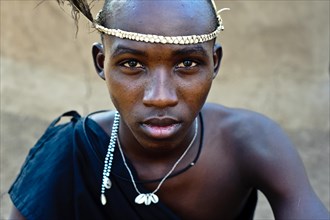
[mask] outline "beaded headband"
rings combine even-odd
[[[118,29],[110,29],[103,26],[99,24],[99,18],[100,12],[98,13],[94,22],[94,27],[100,32],[108,35],[117,37],[123,39],[127,39],[131,40],[144,42],[149,43],[174,44],[182,45],[195,44],[206,42],[216,38],[219,33],[224,30],[224,28],[220,14],[223,10],[231,10],[228,8],[224,8],[217,11],[216,6],[213,0],[212,1],[213,7],[216,12],[218,21],[218,25],[215,31],[207,34],[198,35],[176,36],[166,36],[147,34],[138,33],[134,32],[130,32]]]

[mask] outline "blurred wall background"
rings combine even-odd
[[[303,160],[312,185],[329,210],[329,40],[329,0],[301,1],[262,1],[242,0],[240,1],[217,1],[218,8],[230,7],[231,11],[222,13],[225,27],[219,38],[224,50],[224,56],[221,69],[209,97],[209,101],[223,104],[232,107],[247,108],[267,115],[282,125],[294,142]],[[109,109],[113,108],[104,83],[95,73],[91,58],[91,44],[99,39],[98,34],[93,30],[85,19],[81,18],[77,38],[74,23],[66,6],[61,10],[54,0],[48,0],[39,5],[40,1],[1,0],[1,45],[1,164],[0,171],[1,189],[0,219],[5,219],[9,212],[10,202],[7,192],[10,185],[16,177],[29,149],[43,132],[51,120],[65,111],[73,109],[77,110],[82,114],[101,109]],[[264,197],[260,194],[261,198],[255,219],[272,219],[271,211]],[[99,10],[103,1],[95,5],[95,12]]]

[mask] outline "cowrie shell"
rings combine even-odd
[[[146,199],[146,194],[142,194],[138,195],[135,199],[135,203],[140,204],[145,203]]]
[[[135,203],[140,204],[150,205],[152,203],[158,203],[159,199],[157,195],[153,193],[148,193],[150,194],[139,194],[135,199]]]
[[[157,195],[152,193],[151,195],[150,193],[151,202],[156,203],[158,203],[159,199]]]

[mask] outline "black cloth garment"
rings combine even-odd
[[[97,123],[87,117],[81,118],[78,113],[71,111],[61,115],[71,117],[71,121],[64,124],[56,125],[61,117],[54,120],[43,135],[29,153],[19,175],[11,187],[9,193],[14,205],[28,220],[69,220],[114,219],[123,220],[127,219],[132,220],[138,219],[151,220],[176,220],[181,219],[161,202],[147,206],[135,204],[134,200],[137,194],[131,182],[118,150],[115,150],[111,174],[112,188],[106,191],[107,204],[103,206],[100,201],[100,196],[104,157],[107,151],[109,137]],[[253,219],[254,210],[256,205],[256,191],[254,191],[241,215],[238,219]],[[134,168],[129,164],[134,176],[137,176]],[[140,191],[144,192],[143,185],[138,184]]]

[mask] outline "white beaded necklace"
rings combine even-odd
[[[111,187],[111,182],[109,178],[112,164],[114,148],[115,148],[115,141],[117,141],[120,152],[125,166],[131,178],[134,187],[138,195],[135,199],[135,203],[140,204],[150,205],[152,203],[158,203],[159,199],[155,193],[159,190],[161,186],[164,182],[171,174],[175,169],[180,162],[184,157],[192,146],[197,136],[198,130],[198,122],[195,118],[195,131],[194,136],[192,140],[186,149],[180,157],[173,166],[171,170],[165,175],[156,188],[153,192],[149,193],[141,193],[137,187],[131,171],[128,166],[123,152],[121,146],[120,141],[118,137],[118,131],[120,116],[118,112],[116,112],[114,119],[111,136],[107,154],[106,155],[104,164],[103,177],[101,189],[101,202],[104,206],[106,203],[106,198],[104,194],[105,192],[105,188],[110,189]]]
[[[110,140],[108,147],[108,150],[105,158],[104,165],[102,182],[101,189],[101,201],[102,205],[105,205],[107,201],[104,192],[105,194],[105,189],[110,189],[112,185],[112,184],[109,177],[110,175],[113,157],[114,150],[116,142],[117,137],[117,133],[119,125],[119,121],[120,117],[119,112],[116,112],[114,118]]]

